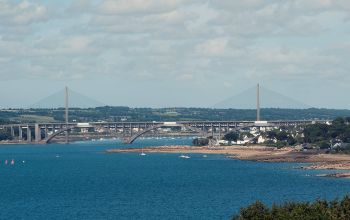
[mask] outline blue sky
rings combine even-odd
[[[315,107],[340,108],[350,108],[348,95],[350,76],[350,0],[247,0],[243,1],[223,0],[128,0],[26,1],[0,0],[0,108],[13,107],[26,107],[68,85],[72,89],[109,105],[160,107],[184,106],[209,107],[255,85],[258,81],[265,87]]]

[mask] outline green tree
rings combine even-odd
[[[240,135],[236,132],[230,132],[224,135],[224,140],[231,141],[237,142],[236,141],[238,140],[239,136]]]
[[[11,132],[6,129],[0,129],[0,140],[11,140],[14,138],[11,136]]]
[[[253,204],[249,206],[246,208],[242,208],[240,211],[240,215],[236,216],[233,217],[234,220],[247,220],[245,219],[253,220],[268,219],[265,217],[267,217],[269,210],[262,202],[258,201]]]
[[[207,138],[196,138],[192,140],[192,145],[195,146],[205,146],[209,144],[209,139]]]
[[[350,196],[345,196],[341,201],[335,200],[329,202],[325,200],[317,200],[314,202],[290,202],[280,205],[274,204],[270,209],[262,203],[258,201],[251,205],[247,207],[240,210],[239,214],[234,216],[232,219],[235,220],[252,220],[250,219],[259,220],[322,220],[346,220],[350,219]]]

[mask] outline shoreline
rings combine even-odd
[[[278,149],[273,147],[259,146],[252,146],[248,147],[244,146],[227,146],[211,147],[203,146],[205,147],[182,146],[175,145],[173,146],[160,146],[141,148],[113,149],[106,150],[107,153],[142,153],[140,152],[149,153],[174,153],[207,154],[218,154],[225,155],[229,158],[241,160],[264,162],[275,162],[306,163],[310,163],[310,165],[302,166],[301,169],[320,170],[341,170],[346,172],[321,175],[318,176],[324,176],[340,178],[350,178],[350,155],[338,154],[327,154],[317,151],[312,150],[304,152],[305,151],[297,151],[294,149],[289,147]]]

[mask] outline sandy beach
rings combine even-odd
[[[327,176],[343,178],[350,178],[350,155],[334,154],[328,154],[320,153],[317,151],[298,151],[288,147],[280,149],[270,147],[258,146],[235,146],[213,147],[204,147],[182,146],[159,146],[155,147],[148,147],[143,149],[139,148],[117,149],[111,149],[106,151],[109,153],[126,153],[135,152],[156,153],[185,153],[208,154],[222,154],[234,159],[257,161],[264,162],[287,162],[308,163],[312,164],[301,168],[304,169],[312,169],[343,170],[349,170],[349,172],[329,174]]]

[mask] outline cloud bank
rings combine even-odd
[[[98,78],[148,82],[156,81],[178,83],[211,84],[216,78],[219,87],[226,88],[240,86],[243,82],[260,81],[270,84],[287,82],[292,86],[307,82],[333,83],[341,85],[350,78],[349,70],[350,40],[349,32],[350,0],[292,0],[288,1],[266,0],[250,0],[240,1],[222,0],[218,1],[180,0],[89,0],[67,1],[63,4],[59,1],[22,1],[0,0],[0,76],[2,80],[34,79],[61,80],[93,80]]]

